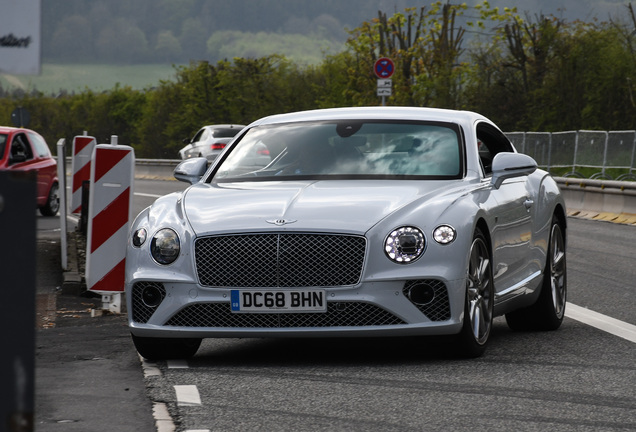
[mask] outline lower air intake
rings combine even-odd
[[[405,324],[403,320],[375,305],[359,302],[337,302],[329,303],[327,312],[321,313],[231,313],[230,303],[201,303],[189,305],[174,316],[165,324],[169,326],[192,327],[249,328],[299,328],[322,327],[356,327],[394,325]]]

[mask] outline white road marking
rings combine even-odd
[[[174,387],[176,394],[177,402],[178,406],[201,406],[201,401],[197,386],[195,385],[175,385]]]
[[[568,302],[566,306],[565,315],[566,316],[581,322],[632,342],[636,344],[636,326],[604,315]]]
[[[142,366],[143,374],[144,372],[144,377],[147,378],[151,376],[161,376],[161,372],[159,368],[157,367],[156,363],[150,362],[146,360],[140,355],[138,355]]]
[[[153,404],[153,416],[155,420],[155,424],[158,432],[175,432],[176,428],[169,413],[165,404],[157,402]]]
[[[188,362],[185,360],[167,360],[167,367],[170,369],[185,369],[189,368]]]

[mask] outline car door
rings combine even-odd
[[[193,144],[196,148],[197,152],[197,156],[201,156],[205,157],[210,151],[209,142],[212,138],[212,133],[208,128],[204,128],[195,136]]]
[[[532,275],[540,267],[533,263],[531,258],[532,236],[532,209],[534,204],[528,175],[505,180],[499,188],[491,187],[491,197],[496,201],[491,209],[494,225],[491,231],[493,251],[493,267],[496,293],[505,300],[506,295],[513,296],[517,294],[516,287],[523,289],[522,282]],[[478,148],[484,176],[488,177],[492,175],[490,164],[497,153],[514,151],[512,146],[503,133],[485,122],[477,126]]]
[[[16,171],[35,171],[37,178],[37,199],[38,205],[42,205],[48,196],[48,188],[50,183],[55,175],[55,162],[52,160],[44,159],[40,157],[25,132],[20,131],[14,134],[11,140],[9,151],[9,169]]]
[[[46,142],[42,136],[32,131],[27,131],[27,136],[30,142],[34,158],[33,164],[38,173],[38,197],[45,202],[48,198],[49,191],[57,176],[57,163],[53,158]]]

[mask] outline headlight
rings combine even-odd
[[[145,228],[141,228],[136,231],[135,231],[133,235],[132,242],[135,247],[141,247],[145,242],[147,238],[147,232]]]
[[[454,241],[456,237],[456,230],[452,227],[448,225],[440,225],[434,230],[433,235],[434,240],[438,243],[444,245],[448,244]]]
[[[176,232],[171,229],[162,229],[155,234],[152,240],[150,248],[152,256],[157,263],[167,265],[175,261],[179,255],[180,251],[180,243]]]
[[[385,241],[385,253],[392,261],[404,264],[412,262],[416,260],[421,256],[425,249],[426,241],[423,233],[419,228],[406,226],[398,228],[391,232],[387,237]]]

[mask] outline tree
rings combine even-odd
[[[629,24],[598,22],[589,23],[577,21],[570,23],[552,16],[519,17],[516,13],[500,14],[503,25],[499,26],[490,42],[471,52],[470,58],[473,66],[466,92],[466,100],[477,110],[497,119],[498,124],[506,130],[527,130],[550,131],[585,129],[632,129],[635,116],[631,78],[636,73],[636,66],[630,45],[631,40]]]
[[[396,63],[396,72],[393,76],[393,95],[390,99],[391,103],[401,105],[422,105],[453,108],[460,103],[459,93],[462,76],[466,68],[460,61],[465,28],[456,24],[456,18],[468,8],[465,4],[459,5],[438,1],[429,8],[408,8],[402,13],[396,13],[390,17],[382,11],[378,11],[378,18],[370,22],[366,22],[352,31],[347,45],[356,59],[356,66],[347,72],[363,78],[350,77],[351,82],[355,82],[357,88],[366,87],[370,97],[364,101],[370,101],[375,90],[375,77],[373,73],[373,66],[378,57],[389,57]]]

